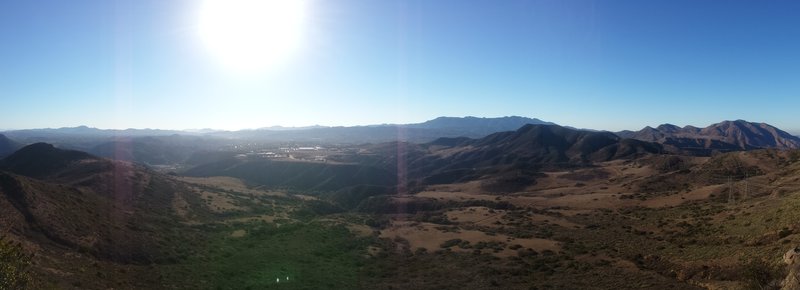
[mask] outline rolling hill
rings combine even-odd
[[[9,171],[18,174],[34,178],[51,178],[62,173],[63,170],[70,168],[73,164],[85,161],[97,161],[99,159],[85,152],[55,148],[53,145],[45,143],[38,143],[26,146],[0,161],[0,169]]]
[[[187,189],[162,175],[135,164],[102,159],[83,152],[56,148],[49,144],[39,143],[24,147],[0,162],[0,209],[3,213],[1,225],[10,226],[12,231],[38,245],[55,245],[59,248],[86,253],[100,259],[123,263],[146,264],[174,259],[177,249],[167,246],[166,239],[183,239],[160,230],[167,225],[177,231],[181,228],[172,208],[173,196]]]

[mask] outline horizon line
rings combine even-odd
[[[755,121],[750,121],[740,118],[733,120],[724,120],[703,126],[688,124],[681,126],[669,122],[656,125],[645,125],[634,130],[627,129],[614,131],[606,129],[586,128],[580,128],[573,126],[544,120],[534,117],[530,117],[515,115],[495,117],[480,117],[467,115],[462,117],[442,116],[420,122],[404,123],[389,123],[353,125],[324,125],[316,124],[312,125],[294,126],[275,125],[256,127],[233,129],[199,128],[175,129],[144,127],[146,128],[103,128],[91,126],[84,124],[73,126],[34,128],[0,128],[0,133],[7,132],[34,130],[49,130],[76,129],[80,128],[93,129],[101,131],[143,131],[147,130],[160,131],[171,131],[187,133],[194,133],[203,134],[213,132],[232,132],[258,130],[268,130],[271,128],[280,128],[288,130],[319,128],[343,128],[360,127],[383,126],[396,126],[420,124],[442,118],[457,118],[464,119],[468,118],[489,119],[514,118],[525,118],[553,124],[564,127],[568,127],[579,130],[588,130],[612,132],[637,131],[647,128],[656,128],[663,125],[671,125],[683,128],[689,126],[699,128],[704,128],[718,123],[741,121],[757,124],[765,124],[785,131],[793,135],[800,135],[800,128],[794,129],[784,129],[765,122]]]

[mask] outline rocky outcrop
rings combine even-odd
[[[782,290],[800,290],[800,245],[786,252],[783,257],[784,263],[786,263],[788,272],[786,277],[782,283]]]

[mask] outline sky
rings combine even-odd
[[[207,21],[212,1],[110,0],[2,0],[0,8],[0,129],[17,129],[87,125],[100,128],[237,129],[272,126],[349,125],[420,122],[440,116],[525,116],[581,128],[612,130],[634,129],[666,123],[703,127],[720,121],[740,119],[768,123],[794,133],[800,133],[800,22],[798,1],[617,0],[613,1],[429,0],[303,0],[301,15],[286,21],[283,3],[260,13],[257,21],[247,22],[247,14]],[[247,27],[229,25],[242,19]],[[238,68],[230,59],[239,59]]]

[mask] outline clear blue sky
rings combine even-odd
[[[60,1],[3,0],[0,4],[0,128],[56,127],[86,125],[104,128],[251,128],[275,125],[346,125],[419,122],[439,116],[490,116],[522,115],[577,127],[614,130],[633,129],[664,123],[701,126],[732,118],[770,123],[793,132],[800,132],[800,1],[589,1],[506,1],[424,0],[413,1],[367,0],[308,0],[301,41],[295,52],[273,67],[246,73],[229,71],[209,50],[197,34],[199,1],[128,0]]]

